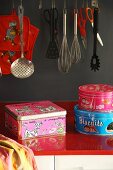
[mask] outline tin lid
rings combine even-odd
[[[100,84],[85,84],[87,85],[79,86],[79,93],[83,93],[89,95],[113,95],[113,86],[112,85]]]
[[[77,107],[79,106],[77,104],[74,108],[74,113],[80,116],[82,116],[92,118],[106,118],[104,119],[109,118],[113,118],[113,112],[95,112],[83,110],[81,110]]]
[[[31,120],[39,118],[54,117],[59,116],[63,116],[67,114],[66,110],[55,104],[50,101],[40,101],[38,102],[23,103],[19,104],[9,104],[5,106],[6,109],[8,113],[12,115],[15,119],[20,120]]]

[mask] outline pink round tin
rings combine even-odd
[[[109,85],[101,84],[86,84],[88,85],[79,86],[78,95],[79,95],[78,106],[79,104],[79,109],[94,111],[98,111],[107,112],[113,111],[113,86]]]

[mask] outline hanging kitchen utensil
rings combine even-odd
[[[92,56],[90,65],[91,69],[92,70],[96,71],[99,70],[100,66],[99,56],[98,58],[97,53],[97,39],[98,25],[98,8],[95,7],[94,10],[94,29],[93,27],[94,41],[93,52],[93,56]]]
[[[24,43],[23,40],[24,42],[23,35],[23,30],[24,32],[23,27],[23,14],[24,10],[22,4],[22,0],[21,1],[21,5],[19,5],[18,10],[19,19],[20,27],[20,37],[21,53],[21,57],[13,62],[11,65],[11,72],[15,77],[23,79],[24,78],[26,78],[32,75],[34,71],[34,67],[33,63],[29,60],[28,60],[24,57],[24,53],[23,44]]]
[[[80,33],[81,38],[84,49],[87,49],[87,38],[86,27],[87,19],[86,15],[85,6],[84,0],[82,0],[82,6],[78,11],[78,26]]]
[[[46,56],[47,58],[51,59],[55,59],[59,58],[59,51],[57,38],[56,38],[58,33],[57,30],[56,26],[57,28],[58,16],[58,11],[55,6],[55,0],[52,0],[52,8],[50,10],[46,9],[48,10],[44,10],[44,17],[46,21],[49,25],[50,27],[50,41],[47,49]]]
[[[74,36],[71,48],[71,59],[72,65],[74,63],[78,63],[80,61],[81,57],[81,52],[79,43],[77,35],[77,11],[78,13],[77,6],[77,0],[75,0],[75,5],[76,3],[74,11]]]
[[[92,29],[94,25],[93,20],[94,20],[93,15],[94,11],[93,6],[94,8],[96,4],[97,7],[97,2],[98,4],[97,0],[92,0],[91,5],[91,7],[88,6],[88,0],[85,2],[87,2],[86,5],[86,13],[88,21],[91,23]],[[97,31],[97,37],[98,41],[102,47],[104,45],[99,33]]]
[[[42,9],[42,0],[39,0],[39,7],[37,8]]]
[[[67,25],[66,27],[67,16],[66,1],[67,0],[64,0],[64,4],[63,15],[63,38],[60,51],[59,56],[58,63],[58,67],[59,71],[66,73],[68,73],[70,68],[71,68],[71,63],[72,65],[71,60],[71,56],[68,45],[66,33],[66,29]]]
[[[3,51],[1,52],[0,53],[0,66],[2,71],[2,75],[6,75],[11,74],[11,66],[12,62],[13,62],[19,58],[20,58],[21,54],[21,52],[19,51]],[[29,49],[28,51],[24,51],[24,55],[26,59],[31,60],[32,60],[34,45],[36,41],[36,39],[39,33],[39,29],[32,25],[30,25],[29,38]]]

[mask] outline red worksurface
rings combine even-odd
[[[67,102],[54,102],[58,105],[66,109],[68,113],[67,112],[66,121],[66,126],[67,130],[66,131],[66,135],[62,136],[54,136],[38,137],[33,139],[29,139],[21,141],[19,141],[11,134],[6,129],[5,131],[4,122],[4,105],[8,103],[0,103],[0,125],[1,123],[0,133],[13,139],[31,148],[36,156],[39,155],[113,155],[113,136],[97,136],[81,134],[77,132],[76,132],[74,124],[74,116],[73,109],[76,102],[69,102],[65,101]]]

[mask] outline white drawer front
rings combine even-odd
[[[55,170],[113,170],[113,156],[111,155],[83,155],[84,156],[80,155],[75,155],[77,156],[55,156]]]
[[[35,159],[37,164],[38,170],[54,170],[54,156],[35,156]]]

